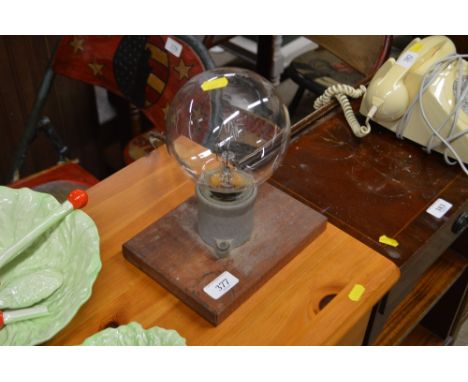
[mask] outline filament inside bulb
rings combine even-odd
[[[214,189],[218,191],[233,192],[238,192],[247,186],[248,182],[245,174],[237,170],[228,168],[223,168],[219,171],[217,171],[210,175],[208,184]]]

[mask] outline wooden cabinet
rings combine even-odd
[[[100,236],[101,256],[103,267],[93,287],[93,294],[66,328],[47,344],[73,345],[82,343],[85,338],[108,326],[117,326],[136,320],[148,328],[156,325],[177,330],[186,339],[189,345],[312,345],[361,344],[370,313],[373,307],[398,279],[398,269],[391,261],[328,222],[325,231],[305,247],[218,326],[214,326],[155,281],[123,258],[122,245],[151,224],[160,219],[193,195],[194,185],[182,171],[175,159],[171,158],[163,146],[88,189],[89,204],[83,209],[96,223]],[[352,299],[348,296],[358,283],[366,287],[365,293]]]
[[[452,250],[448,249],[463,232],[463,227],[457,230],[454,226],[468,210],[468,178],[457,166],[447,166],[439,154],[428,155],[417,145],[407,140],[399,140],[390,132],[377,126],[370,135],[363,139],[356,138],[352,135],[341,110],[337,108],[320,112],[305,119],[293,128],[295,136],[283,163],[273,177],[272,183],[327,216],[331,222],[390,259],[399,266],[401,274],[400,280],[374,310],[366,338],[366,343],[374,343],[382,330],[390,331],[392,340],[382,341],[386,344],[397,343],[427,315],[430,307],[446,312],[447,320],[445,331],[440,327],[440,334],[448,338],[451,334],[449,329],[456,326],[455,319],[460,308],[466,287],[466,268],[468,253],[468,245],[458,244]],[[453,206],[442,218],[438,219],[427,213],[426,209],[439,198],[449,201]],[[387,322],[411,319],[412,323],[402,331],[396,327],[383,329]],[[378,241],[382,234],[398,240],[399,246],[392,247]],[[442,321],[428,315],[423,322],[428,328],[431,321]],[[436,306],[450,303],[451,307],[444,305],[445,309]],[[392,312],[400,312],[401,316],[395,317]],[[394,331],[401,331],[399,339]],[[422,307],[416,300],[425,302]],[[446,292],[453,296],[445,298]]]

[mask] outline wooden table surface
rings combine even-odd
[[[219,326],[214,327],[122,257],[122,244],[153,222],[180,204],[193,194],[194,186],[163,146],[89,189],[89,203],[85,210],[94,220],[100,232],[102,269],[93,287],[92,295],[65,329],[50,341],[49,345],[73,345],[82,343],[85,338],[107,327],[138,321],[145,327],[158,326],[175,329],[186,339],[188,345],[327,345],[352,342],[349,338],[355,328],[365,322],[371,309],[399,278],[399,271],[393,263],[373,250],[329,223],[325,231],[273,277]],[[366,289],[359,301],[351,301],[348,295],[355,284],[362,284]],[[323,303],[329,295],[337,295],[327,304]]]

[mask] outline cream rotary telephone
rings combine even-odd
[[[405,137],[424,146],[427,152],[434,150],[444,154],[446,162],[450,164],[458,163],[468,176],[468,149],[468,70],[467,55],[458,55],[451,40],[443,36],[432,36],[426,38],[413,40],[400,55],[397,60],[391,58],[386,61],[375,74],[367,89],[362,85],[358,90],[346,85],[335,85],[329,88],[313,103],[316,109],[330,102],[332,97],[336,97],[342,106],[347,120],[356,136],[363,137],[371,132],[370,119],[394,132],[400,138]],[[355,98],[364,96],[359,112],[367,118],[363,127],[355,117],[348,100],[347,96]]]

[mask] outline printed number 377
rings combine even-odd
[[[217,284],[216,283],[215,288],[221,291],[226,288],[230,285],[228,280],[226,278],[222,280]]]

